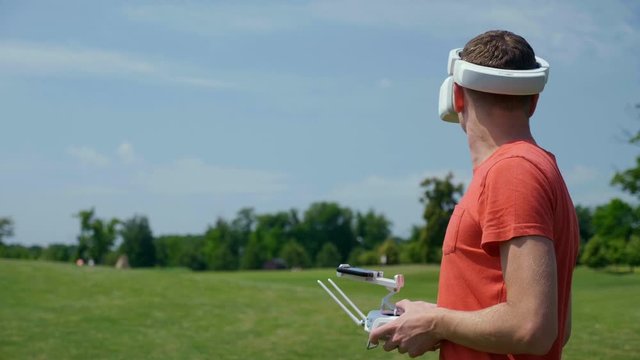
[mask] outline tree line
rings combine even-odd
[[[270,213],[258,214],[251,208],[242,208],[232,219],[218,218],[202,234],[154,236],[148,218],[143,215],[135,215],[129,219],[99,218],[94,208],[79,211],[74,217],[79,221],[79,231],[76,244],[51,244],[45,247],[4,244],[3,240],[13,235],[13,221],[9,218],[0,218],[0,257],[74,262],[79,259],[97,264],[113,265],[121,255],[126,255],[131,267],[187,267],[194,270],[222,270],[282,268],[332,267],[345,262],[361,265],[438,262],[446,225],[455,205],[463,190],[462,184],[455,185],[451,182],[454,175],[450,174],[443,178],[428,178],[422,184],[424,193],[420,200],[425,206],[425,226],[414,226],[407,238],[392,235],[392,223],[386,216],[371,209],[365,212],[356,211],[334,202],[315,202],[302,212],[295,209]]]
[[[219,218],[201,234],[191,235],[168,235],[154,236],[147,217],[143,215],[136,215],[126,220],[98,218],[95,209],[79,211],[75,216],[79,221],[79,232],[76,245],[52,244],[46,247],[13,245],[4,245],[1,240],[13,235],[13,224],[9,218],[3,218],[0,224],[0,256],[7,257],[63,261],[90,260],[98,264],[113,264],[120,255],[126,254],[131,267],[148,267],[152,266],[171,267],[183,266],[196,270],[225,270],[294,267],[335,266],[341,262],[366,263],[379,263],[381,255],[390,264],[399,262],[400,243],[405,241],[391,235],[391,222],[386,217],[371,210],[365,213],[357,212],[333,202],[319,202],[310,205],[302,214],[295,210],[258,214],[251,208],[243,208],[230,220]]]
[[[97,218],[95,209],[82,210],[75,214],[80,227],[76,244],[51,244],[45,247],[3,243],[5,239],[13,236],[14,228],[12,218],[0,216],[0,257],[62,261],[74,261],[81,259],[99,264],[114,265],[120,256],[126,255],[131,267],[187,267],[194,270],[224,270],[280,268],[332,267],[345,262],[356,265],[402,264],[407,263],[438,263],[442,256],[441,249],[447,225],[456,204],[464,192],[464,184],[455,184],[451,173],[441,178],[437,177],[426,178],[421,184],[423,192],[419,200],[424,206],[422,224],[413,226],[407,238],[392,235],[390,219],[375,211],[359,212],[334,202],[314,202],[302,213],[295,209],[270,213],[258,214],[251,208],[243,208],[231,219],[217,218],[202,234],[154,236],[148,218],[143,215],[136,215],[126,220]],[[611,266],[633,268],[640,265],[640,206],[615,198],[605,204],[593,207],[576,205],[581,241],[579,263],[595,268],[603,268]],[[614,173],[611,184],[640,200],[640,155],[632,168]],[[633,145],[640,146],[640,130],[628,140]]]
[[[355,265],[367,265],[421,263],[438,263],[441,258],[441,248],[449,218],[464,190],[463,184],[454,184],[452,173],[442,178],[427,178],[422,183],[423,225],[413,227],[407,238],[392,235],[390,219],[372,210],[365,212],[355,211],[334,202],[319,202],[311,204],[303,213],[295,210],[258,214],[251,208],[242,208],[232,219],[218,218],[202,234],[154,236],[148,218],[143,215],[135,215],[128,219],[104,219],[97,216],[95,209],[82,210],[73,216],[78,219],[79,231],[76,244],[51,244],[47,246],[25,246],[18,244],[4,244],[4,240],[13,236],[14,228],[12,218],[0,217],[0,257],[72,262],[80,259],[97,264],[114,265],[120,256],[126,255],[130,267],[185,267],[195,270],[219,270],[332,267],[345,262]],[[607,203],[596,207],[575,206],[579,222],[581,242],[579,262],[590,267],[627,266],[631,269],[640,264],[640,207],[632,205],[616,197]],[[640,198],[640,156],[635,168],[616,173],[611,183]]]

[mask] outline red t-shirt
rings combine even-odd
[[[573,270],[577,257],[579,241],[579,231],[576,212],[553,155],[533,144],[523,141],[502,145],[486,160],[474,169],[473,178],[465,194],[456,207],[449,222],[444,241],[437,304],[448,309],[470,311],[483,309],[506,301],[506,289],[501,267],[499,244],[517,237],[530,235],[543,236],[553,241],[556,256],[558,283],[558,336],[550,352],[544,356],[516,355],[503,355],[483,353],[446,341],[441,344],[440,358],[460,360],[473,359],[560,359],[561,355]]]

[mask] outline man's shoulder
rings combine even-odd
[[[500,147],[497,153],[499,153],[499,158],[518,157],[530,160],[531,161],[538,161],[542,160],[547,161],[551,160],[555,162],[555,155],[536,144],[526,141],[518,141],[511,143],[505,144]]]
[[[557,166],[555,156],[551,153],[533,143],[523,141],[519,141],[501,146],[486,167],[487,172],[496,172],[512,171],[515,169],[536,169],[542,174],[556,173]]]
[[[552,154],[534,144],[522,142],[519,142],[500,149],[500,152],[495,155],[486,165],[480,175],[480,186],[483,192],[490,188],[495,191],[504,192],[511,190],[518,192],[527,191],[546,191],[554,187],[553,185],[562,179],[556,164],[555,159]]]

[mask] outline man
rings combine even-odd
[[[404,300],[396,304],[401,314],[398,319],[372,331],[369,340],[375,344],[382,339],[386,351],[396,350],[414,357],[439,348],[441,359],[560,359],[563,345],[568,341],[571,326],[570,289],[579,240],[579,233],[575,210],[553,155],[538,147],[530,131],[529,120],[535,110],[539,95],[506,95],[476,91],[453,83],[453,106],[468,140],[473,166],[473,178],[465,194],[453,212],[445,235],[437,304]],[[491,31],[478,36],[467,43],[461,54],[461,59],[469,63],[494,68],[517,70],[535,69],[539,66],[532,49],[525,39],[507,31]]]

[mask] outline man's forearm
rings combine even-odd
[[[552,329],[544,329],[545,324],[538,319],[542,317],[530,316],[507,303],[502,303],[485,309],[476,311],[458,311],[441,308],[437,308],[437,315],[435,321],[435,331],[438,337],[479,351],[503,354],[547,354],[557,336]]]

